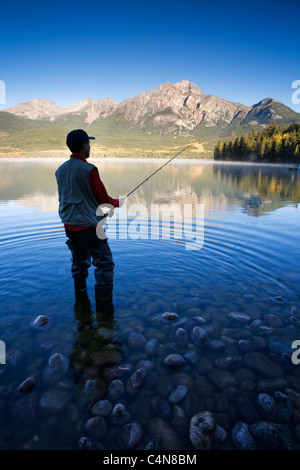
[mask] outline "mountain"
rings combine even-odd
[[[54,134],[61,135],[72,127],[89,127],[101,137],[101,141],[106,147],[113,146],[121,148],[125,145],[129,148],[146,148],[150,151],[155,142],[159,146],[163,145],[168,135],[174,146],[174,137],[182,139],[185,143],[187,137],[200,137],[209,153],[218,137],[250,131],[254,127],[260,128],[274,121],[287,123],[300,120],[300,115],[275,99],[267,98],[251,106],[231,102],[211,94],[206,95],[198,86],[186,80],[173,84],[167,82],[150,91],[145,91],[134,97],[129,98],[119,103],[110,98],[94,100],[88,98],[67,107],[61,107],[47,99],[35,99],[3,110],[0,114],[0,142],[9,146],[13,144],[9,137],[21,131],[23,125],[25,134],[20,137],[23,146],[28,136],[29,128],[35,131],[30,134],[30,142],[36,144],[35,133],[40,132],[39,141],[45,143],[45,148],[53,148]],[[19,119],[15,123],[13,117]]]

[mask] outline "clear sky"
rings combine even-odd
[[[0,5],[0,79],[6,83],[6,104],[0,104],[1,109],[36,98],[47,98],[62,106],[68,106],[87,97],[94,99],[110,97],[119,102],[167,82],[175,83],[182,80],[189,80],[198,86],[207,94],[213,94],[228,100],[251,105],[267,97],[275,98],[300,113],[300,105],[292,102],[292,82],[300,79],[300,0],[245,1],[193,0],[169,0],[133,1],[129,0],[41,1],[5,1]]]

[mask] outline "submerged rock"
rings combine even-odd
[[[244,313],[236,312],[231,312],[228,314],[228,318],[235,321],[239,323],[248,323],[251,319],[252,318],[248,315]]]
[[[117,404],[116,404],[112,411],[110,417],[110,423],[116,426],[122,426],[130,422],[131,418],[131,416],[124,404],[119,403]]]
[[[113,407],[112,403],[108,400],[104,399],[105,400],[100,400],[94,404],[92,408],[91,409],[91,414],[94,416],[108,416],[111,412],[113,408]]]
[[[196,346],[201,347],[209,340],[208,335],[207,330],[199,326],[195,326],[192,331],[191,338],[193,342],[194,342]]]
[[[98,441],[102,439],[106,436],[108,429],[106,422],[103,417],[99,416],[98,416],[90,418],[85,425],[85,429],[94,439],[98,440]]]
[[[150,338],[146,343],[144,349],[146,353],[148,356],[152,356],[156,354],[158,347],[158,340],[155,338]]]
[[[125,449],[132,449],[137,446],[141,439],[143,434],[142,429],[139,423],[133,422],[135,423],[129,423],[124,426],[121,431],[119,438],[119,442],[121,447]]]
[[[270,449],[287,450],[292,450],[292,438],[291,433],[288,427],[282,424],[278,424],[273,422],[259,421],[250,426],[250,431],[254,438],[258,439],[263,445]]]
[[[90,379],[86,381],[84,388],[84,394],[88,402],[92,405],[93,405],[100,400],[104,398],[105,394],[106,394],[107,386],[106,382],[102,379],[98,378],[94,379]]]
[[[107,394],[107,399],[113,401],[115,401],[119,399],[125,392],[125,388],[124,383],[119,379],[115,379],[117,380],[112,381],[108,387]]]
[[[280,391],[276,391],[274,395],[275,402],[277,407],[277,414],[276,421],[282,423],[288,423],[292,418],[293,413],[294,409],[293,400],[288,396]]]
[[[244,355],[244,362],[245,366],[255,371],[268,377],[274,377],[283,376],[284,372],[280,366],[274,362],[270,360],[263,354],[259,352],[253,351]]]
[[[236,449],[239,450],[256,450],[257,448],[256,444],[250,432],[250,429],[248,424],[242,422],[238,422],[233,426],[232,431],[232,437],[233,443]]]
[[[186,330],[182,328],[178,328],[175,333],[175,341],[177,345],[183,347],[187,345],[189,340],[189,336]]]
[[[35,387],[36,381],[34,378],[35,377],[29,377],[21,384],[20,384],[17,390],[20,392],[24,393],[28,393],[29,392]]]
[[[187,386],[183,385],[179,385],[177,388],[170,393],[169,398],[170,403],[174,404],[178,403],[184,399],[188,392],[188,390]]]
[[[272,421],[275,419],[277,412],[276,404],[274,399],[273,398],[273,397],[268,394],[264,393],[260,393],[257,398],[257,404],[260,412],[261,418],[268,421]]]
[[[200,450],[208,450],[211,448],[213,440],[213,434],[216,426],[216,422],[211,412],[207,411],[204,411],[193,416],[190,422],[189,432],[189,436],[192,443],[195,449]]]
[[[44,326],[49,322],[50,318],[48,316],[44,315],[38,315],[32,323],[32,326],[39,328]]]
[[[143,349],[146,343],[146,339],[142,333],[137,332],[133,331],[135,332],[131,332],[128,338],[128,345],[133,349]]]
[[[81,437],[78,443],[78,449],[81,450],[104,450],[104,448],[101,443],[100,443],[95,439],[94,439],[90,437],[85,436]]]
[[[181,355],[177,354],[170,354],[165,358],[164,362],[170,369],[177,370],[184,366],[186,362],[184,358]]]
[[[146,370],[142,368],[139,368],[134,372],[128,380],[126,386],[126,392],[130,395],[131,395],[135,394],[137,390],[141,387],[144,380],[146,376]]]

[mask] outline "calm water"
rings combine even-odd
[[[114,316],[109,320],[95,317],[93,291],[94,280],[92,268],[88,280],[91,308],[89,314],[74,303],[73,283],[70,273],[70,257],[63,228],[57,213],[57,192],[54,172],[61,162],[5,160],[0,162],[1,254],[0,262],[1,298],[0,339],[6,343],[6,364],[0,364],[0,449],[76,449],[82,436],[94,437],[106,450],[126,448],[124,427],[113,422],[109,408],[99,420],[98,427],[85,424],[94,415],[91,405],[102,399],[110,401],[111,407],[121,402],[131,416],[126,422],[139,423],[140,436],[134,448],[143,449],[153,440],[160,449],[169,448],[192,449],[188,428],[192,416],[202,411],[210,411],[216,421],[227,433],[223,442],[213,441],[212,448],[229,449],[236,448],[231,435],[236,422],[254,423],[265,418],[266,412],[257,402],[259,393],[267,393],[274,399],[277,411],[269,421],[283,424],[293,435],[293,448],[300,448],[300,366],[292,363],[292,342],[300,337],[300,221],[299,217],[300,183],[296,173],[283,166],[261,166],[189,161],[173,161],[128,198],[128,214],[123,208],[108,222],[107,231],[115,262]],[[97,160],[96,164],[109,193],[114,197],[126,194],[162,164],[157,161]],[[197,204],[204,206],[204,237],[197,249],[187,249],[180,221],[185,205],[195,208]],[[154,221],[161,237],[146,238],[152,204],[176,205],[169,238],[161,235],[168,223]],[[64,355],[68,367],[56,376],[49,375],[48,360],[55,352]],[[292,413],[287,420],[280,418],[279,404],[275,399],[279,390],[292,400]],[[164,361],[169,354],[178,354],[186,360],[184,365],[174,371]],[[29,377],[35,377],[35,388],[22,394],[16,388]],[[187,236],[195,234],[197,220],[193,216],[185,219]],[[206,341],[202,346],[194,339],[196,325],[206,330]],[[102,388],[95,394],[88,393],[86,383],[97,378]],[[38,315],[46,315],[50,320],[44,327],[34,328],[32,323]],[[132,388],[132,375],[142,367],[143,382]],[[169,398],[179,384],[187,387],[182,398]],[[174,320],[161,320],[161,314],[174,311],[179,317]],[[144,214],[134,214],[135,204],[143,204]],[[121,223],[129,228],[127,239],[119,228]],[[268,448],[266,442],[255,439],[259,447]],[[118,378],[117,387],[109,385]]]

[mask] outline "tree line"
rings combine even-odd
[[[224,141],[219,140],[214,149],[214,160],[220,160],[247,161],[275,162],[292,163],[300,163],[300,123],[292,123],[288,125],[282,124],[279,125],[275,122],[273,122],[260,131],[254,129],[248,134],[244,134],[238,137],[233,136],[229,139]]]

